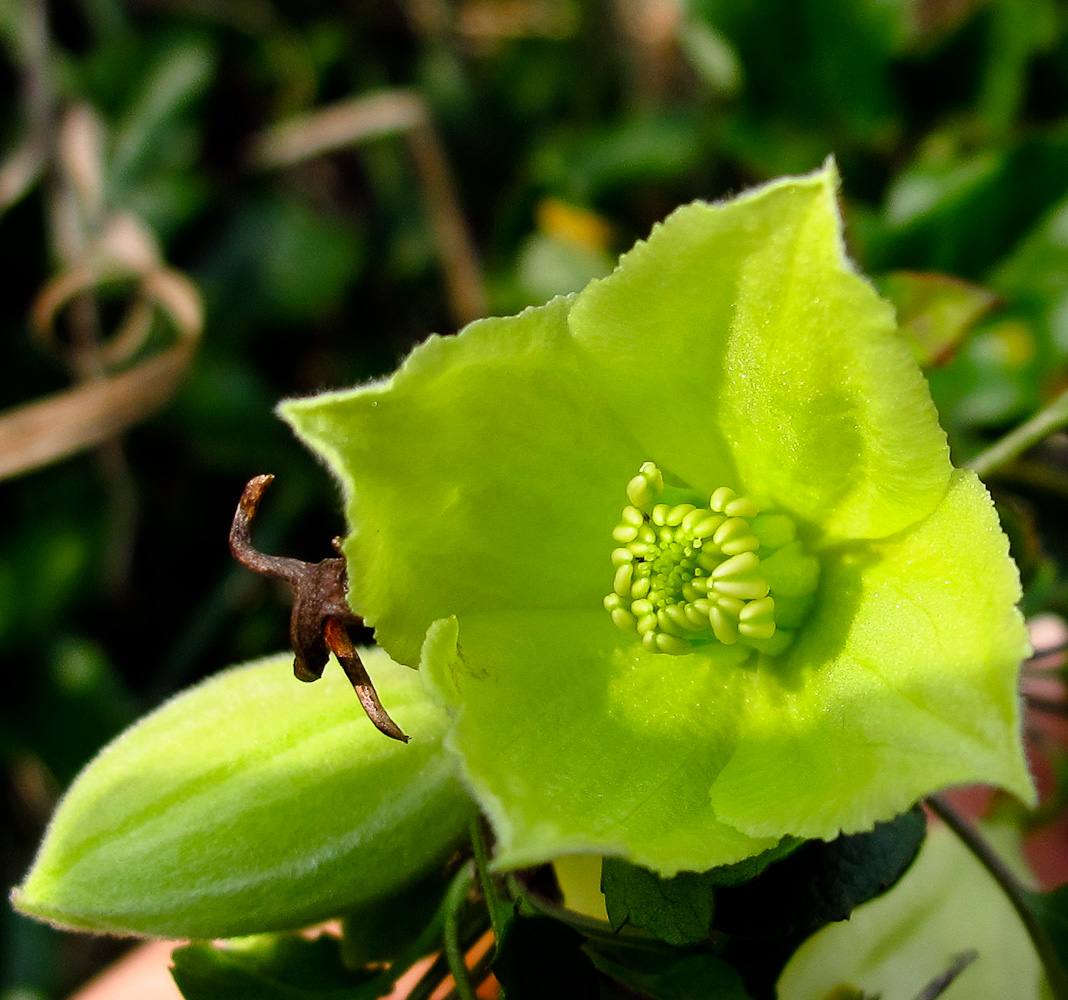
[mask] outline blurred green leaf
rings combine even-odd
[[[229,218],[201,272],[210,306],[222,319],[265,326],[308,321],[337,305],[360,267],[362,256],[361,238],[351,225],[310,208],[303,202],[287,196],[261,197],[240,204]]]
[[[857,909],[848,922],[829,926],[804,943],[787,967],[778,985],[779,1000],[821,1000],[848,986],[886,1000],[914,1000],[925,985],[948,968],[959,953],[974,950],[979,956],[942,995],[942,1000],[1035,1000],[1044,995],[1039,963],[1027,935],[1011,905],[986,870],[945,826],[934,827],[914,866],[891,892]],[[1001,854],[1020,875],[1027,877],[1017,833],[1006,826],[987,826],[985,832]]]
[[[347,968],[357,968],[374,962],[388,962],[418,939],[441,905],[448,885],[441,873],[435,872],[394,894],[372,901],[345,914],[342,922],[341,955]]]
[[[381,995],[374,970],[350,971],[341,960],[340,942],[336,937],[324,933],[312,939],[296,936],[273,936],[233,942],[225,945],[193,944],[178,948],[172,954],[174,979],[186,1000],[370,1000]]]
[[[879,282],[880,292],[892,302],[897,312],[899,326],[909,343],[917,362],[924,368],[946,363],[977,322],[997,304],[998,297],[986,289],[943,274],[912,272],[893,272]]]

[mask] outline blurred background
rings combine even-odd
[[[916,354],[926,368],[960,462],[1068,388],[1068,6],[1061,0],[134,0],[0,0],[0,754],[0,875],[6,887],[23,875],[57,795],[101,744],[164,697],[224,666],[284,647],[289,612],[285,591],[232,565],[226,547],[230,518],[245,480],[264,471],[277,474],[254,532],[260,548],[315,561],[343,528],[334,485],[271,412],[277,400],[382,376],[431,331],[449,333],[481,314],[504,314],[581,287],[674,207],[838,158],[851,253],[897,305]],[[991,480],[1027,584],[1027,610],[1064,612],[1068,439],[1055,436]],[[60,998],[120,950],[122,944],[68,936],[20,918],[0,909],[0,998]]]

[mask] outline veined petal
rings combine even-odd
[[[854,270],[845,256],[836,202],[837,174],[832,165],[812,175],[775,182],[725,204],[695,203],[678,210],[627,254],[613,274],[591,284],[578,296],[568,321],[587,358],[589,373],[658,465],[703,490],[727,484],[763,498],[816,526],[825,540],[887,536],[925,517],[944,495],[950,471],[946,442],[922,377],[896,330],[892,310]]]
[[[402,368],[386,382],[283,404],[280,412],[301,438],[325,458],[344,486],[351,533],[345,541],[352,607],[376,628],[376,638],[396,660],[415,666],[427,627],[440,617],[505,609],[598,607],[611,578],[606,566],[612,529],[618,520],[620,490],[645,458],[622,424],[579,371],[565,318],[571,301],[562,298],[514,317],[478,321],[453,338],[433,337],[414,351]]]
[[[1018,666],[1029,650],[1024,623],[1013,605],[1020,595],[1019,582],[988,494],[972,473],[955,472],[946,498],[929,518],[904,535],[870,547],[851,547],[826,560],[822,599],[794,649],[768,672],[780,671],[776,682],[760,686],[760,698],[751,701],[736,751],[712,786],[711,801],[720,817],[757,837],[772,831],[825,838],[866,828],[904,809],[921,796],[948,784],[982,782],[998,785],[1031,802],[1035,796],[1022,750],[1016,681]]]
[[[735,655],[725,647],[679,657],[648,653],[637,643],[629,643],[603,612],[496,612],[440,621],[429,631],[422,665],[433,683],[459,714],[446,744],[459,753],[467,778],[492,821],[498,838],[497,863],[503,868],[536,864],[567,853],[615,854],[669,875],[681,869],[702,870],[757,854],[777,843],[779,836],[750,837],[717,820],[707,794],[712,780],[733,750],[752,676],[734,667]]]

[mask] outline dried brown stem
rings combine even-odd
[[[346,597],[347,584],[344,558],[332,557],[314,563],[262,553],[251,544],[250,529],[263,493],[274,477],[266,474],[255,477],[246,484],[233,519],[229,541],[231,553],[238,562],[257,573],[285,581],[293,590],[293,605],[290,622],[290,640],[295,655],[294,672],[299,681],[312,682],[321,676],[331,652],[335,654],[371,722],[386,736],[407,743],[409,739],[390,717],[382,705],[373,684],[347,631],[348,626],[361,624],[361,619],[350,610]]]

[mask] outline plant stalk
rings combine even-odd
[[[925,800],[927,805],[958,837],[987,870],[997,883],[1014,908],[1030,938],[1042,965],[1054,1000],[1068,1000],[1068,975],[1045,928],[1029,905],[1028,898],[1029,891],[1007,865],[977,828],[963,817],[940,796],[932,795]]]
[[[1068,390],[1065,390],[1044,408],[970,461],[966,465],[982,477],[1025,451],[1050,433],[1068,424]]]

